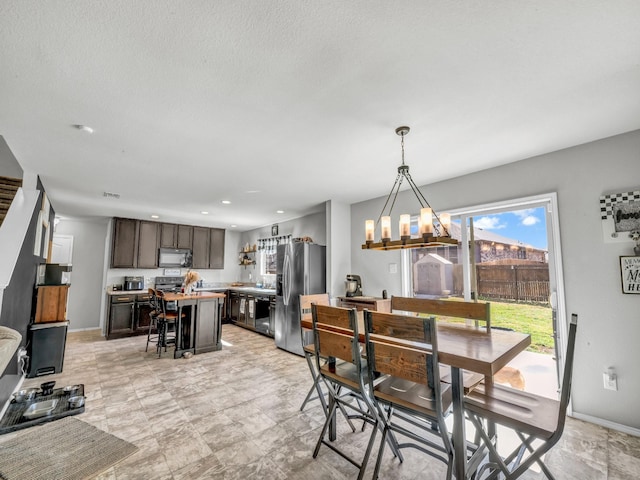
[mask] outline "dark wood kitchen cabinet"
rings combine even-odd
[[[111,268],[136,268],[138,240],[138,220],[119,218],[114,218],[114,227]]]
[[[198,227],[193,227],[193,257],[192,264],[193,268],[210,269],[224,269],[224,245],[225,229]]]
[[[209,268],[209,228],[203,227],[193,227],[192,267],[197,268],[205,269]]]
[[[116,295],[109,295],[109,313],[107,321],[107,340],[137,335],[147,334],[151,319],[150,315],[152,310],[150,303],[150,298],[149,294],[128,294],[125,293]]]
[[[138,243],[137,268],[157,268],[158,264],[158,252],[160,241],[160,233],[159,224],[155,222],[141,221],[139,223]]]
[[[192,249],[193,241],[193,233],[194,227],[189,225],[169,224],[160,224],[160,247],[165,248],[179,248]]]
[[[147,334],[151,320],[151,313],[153,310],[150,301],[150,294],[136,294],[136,300],[134,316],[134,330],[139,334]]]
[[[168,248],[184,248],[192,250],[192,267],[202,269],[224,269],[224,252],[225,230],[217,228],[197,227],[186,225],[172,224],[121,218],[114,218],[114,225],[111,260],[111,268],[158,268],[158,251],[159,247]]]
[[[209,264],[209,268],[214,269],[224,269],[224,256],[225,234],[225,229],[211,228],[210,231]]]
[[[128,295],[124,294],[110,296],[110,300],[109,315],[107,329],[107,340],[130,336],[134,334],[134,324],[135,302],[136,295]]]

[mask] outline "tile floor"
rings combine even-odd
[[[140,446],[138,452],[100,476],[100,480],[147,479],[342,479],[356,478],[356,468],[324,446],[316,460],[311,456],[324,417],[316,401],[300,412],[299,407],[310,385],[310,377],[304,359],[275,348],[273,340],[232,325],[223,325],[223,339],[226,344],[221,351],[174,360],[170,351],[158,359],[154,349],[144,353],[146,336],[106,341],[92,332],[69,333],[63,374],[46,377],[61,385],[84,383],[87,394],[86,412],[76,417]],[[561,441],[547,456],[547,464],[559,480],[628,480],[640,478],[640,439],[569,418]],[[417,451],[405,450],[405,462],[401,464],[386,452],[380,479],[443,479],[446,471],[443,464]],[[369,434],[339,428],[339,440],[354,452],[362,449]],[[541,473],[530,470],[523,478],[530,480],[544,478]],[[24,386],[38,386],[43,379],[28,379]],[[364,478],[369,478],[376,459],[374,455]]]

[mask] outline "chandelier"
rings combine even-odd
[[[413,248],[423,248],[452,245],[457,245],[458,241],[450,237],[450,215],[446,213],[438,215],[431,207],[414,182],[409,172],[409,166],[404,163],[404,138],[411,129],[407,126],[402,126],[395,129],[396,134],[401,137],[402,163],[397,169],[398,173],[396,179],[376,222],[372,220],[366,220],[365,227],[365,241],[361,249],[378,250],[389,250]],[[402,183],[405,178],[421,206],[418,221],[418,228],[417,237],[411,238],[411,214],[401,214],[399,221],[400,240],[392,240],[391,227],[391,213]],[[376,225],[380,225],[381,241],[375,242],[374,238]]]

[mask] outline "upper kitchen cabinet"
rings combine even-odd
[[[203,269],[224,269],[224,248],[225,230],[223,229],[200,227],[193,227],[193,258],[192,267]]]
[[[132,219],[114,218],[114,228],[113,243],[111,265],[112,268],[136,268],[138,238],[138,221]]]
[[[111,263],[111,268],[158,268],[158,256],[159,248],[176,248],[192,250],[192,268],[209,269],[224,269],[224,252],[225,230],[217,228],[197,227],[187,225],[169,224],[134,219],[114,218],[114,227]]]
[[[224,256],[225,234],[225,230],[217,228],[210,228],[210,243],[209,264],[209,268],[214,269],[224,269]]]
[[[160,241],[160,223],[145,221],[140,221],[139,224],[138,250],[137,261],[137,268],[158,268],[158,252]]]
[[[210,237],[209,228],[203,227],[193,227],[193,237],[192,260],[192,268],[209,269],[209,258],[210,254],[209,250],[210,244]]]
[[[188,225],[168,224],[160,224],[160,247],[165,248],[173,248],[192,249],[193,241],[193,233],[194,227]]]

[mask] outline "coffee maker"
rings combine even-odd
[[[362,296],[362,285],[361,278],[359,275],[349,274],[346,277],[345,286],[346,284],[346,297],[353,297]]]

